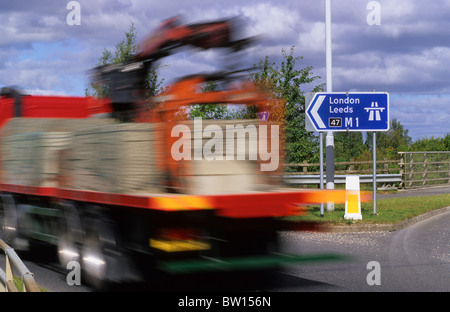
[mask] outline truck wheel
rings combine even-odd
[[[60,225],[57,247],[59,263],[64,269],[70,261],[75,261],[80,262],[80,248],[83,238],[83,234],[78,208],[72,203],[67,202],[58,204],[58,205],[61,210],[62,219]]]
[[[103,213],[95,212],[84,217],[83,221],[85,230],[85,235],[83,245],[81,252],[82,257],[81,267],[84,274],[83,280],[87,281],[88,284],[94,288],[99,290],[103,289],[113,281],[115,282],[114,273],[121,269],[116,266],[120,255],[117,251],[116,240],[114,228],[112,221]]]
[[[1,227],[0,232],[0,238],[12,247],[14,247],[15,239],[17,236],[18,225],[17,218],[17,213],[14,199],[11,195],[7,194],[0,194],[0,223]]]

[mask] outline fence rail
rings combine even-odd
[[[372,173],[372,160],[364,161],[352,161],[335,162],[335,174],[357,174]],[[285,167],[296,168],[302,168],[294,172],[286,172],[286,174],[320,174],[319,169],[320,163],[309,163],[305,161],[303,163],[295,164],[286,164]],[[377,173],[382,173],[386,174],[391,173],[399,173],[400,170],[398,166],[400,160],[389,160],[386,158],[383,160],[377,160]],[[324,168],[327,166],[324,162]]]
[[[437,185],[450,183],[450,152],[445,151],[443,152],[398,152],[399,158],[392,160],[386,158],[376,161],[376,165],[377,182],[382,183],[394,183],[400,188],[411,188]],[[285,164],[290,169],[284,174],[284,180],[290,184],[319,184],[319,163],[309,163],[305,162],[297,164]],[[359,175],[361,178],[361,183],[371,183],[373,171],[372,164],[372,160],[362,161],[335,162],[335,183],[341,183],[346,175]]]
[[[0,291],[5,292],[19,292],[13,280],[13,273],[14,269],[18,271],[21,277],[24,292],[40,292],[40,288],[36,283],[32,274],[17,255],[13,248],[9,247],[4,241],[0,239],[0,247],[4,252],[6,256],[6,268],[4,272],[1,268],[0,271]]]
[[[410,188],[414,187],[435,185],[439,184],[450,183],[450,151],[444,152],[400,152],[399,154],[401,157],[399,164],[403,178],[404,186]]]
[[[316,184],[320,183],[320,175],[296,175],[290,174],[292,175],[287,175],[283,176],[284,183],[289,184],[305,185]],[[376,179],[377,183],[384,184],[385,186],[391,184],[398,183],[402,183],[401,174],[377,174]],[[334,184],[346,184],[346,175],[334,175]],[[373,183],[373,175],[359,175],[360,183]],[[324,182],[326,178],[326,175],[324,175]]]

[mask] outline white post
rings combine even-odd
[[[360,185],[359,176],[346,176],[346,185],[347,195],[345,205],[345,211],[344,218],[351,220],[362,220],[361,208],[360,195]]]
[[[325,0],[325,18],[326,60],[326,84],[327,92],[332,92],[332,58],[331,35],[331,0]],[[333,131],[327,132],[326,141],[326,185],[327,189],[334,189],[334,140]],[[334,202],[327,202],[327,211],[334,211]]]
[[[325,0],[325,22],[326,56],[326,82],[327,92],[332,92],[332,59],[331,36],[331,0]]]
[[[326,138],[326,188],[332,190],[334,189],[334,174],[335,170],[334,165],[334,137],[332,132],[331,131],[327,133]],[[334,202],[327,202],[327,211],[334,211]]]

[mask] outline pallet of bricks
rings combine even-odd
[[[60,167],[60,154],[70,145],[72,132],[81,127],[91,126],[95,124],[103,124],[112,122],[106,119],[82,119],[32,118],[13,118],[2,130],[0,134],[0,145],[1,167],[2,171],[1,178],[1,183],[45,187],[59,187]]]
[[[90,190],[108,193],[121,193],[125,194],[140,193],[151,193],[160,192],[158,181],[159,177],[155,159],[156,153],[153,147],[154,124],[146,123],[123,123],[97,126],[80,129],[72,133],[71,143],[68,149],[64,151],[63,164],[63,176],[67,177],[64,187],[85,190]]]
[[[162,138],[158,133],[158,123],[123,123],[91,127],[77,130],[72,135],[70,148],[65,151],[63,168],[66,172],[62,175],[69,177],[69,182],[66,187],[110,193],[137,194],[151,194],[164,192],[160,182],[164,174],[158,167],[157,158],[159,152],[164,157],[172,157],[169,151],[158,151],[160,145],[155,141]],[[226,125],[253,125],[255,121],[203,121],[201,147],[194,143],[195,138],[193,121],[184,122],[191,130],[191,159],[187,164],[187,170],[183,172],[183,187],[180,191],[187,194],[223,194],[249,192],[257,190],[257,161],[250,159],[249,154],[257,151],[250,151],[250,147],[255,147],[256,142],[250,143],[254,138],[244,137],[245,155],[243,160],[237,160],[237,150],[239,136],[233,138],[235,146],[232,160],[227,160],[224,153],[222,160],[208,159],[203,155],[204,147],[213,136],[206,126],[213,124],[219,127],[223,133],[223,149],[225,154],[226,140]],[[201,148],[202,159],[194,159],[195,148]]]
[[[184,123],[190,128],[191,134],[191,160],[187,167],[186,187],[187,193],[204,194],[227,194],[253,192],[259,190],[258,170],[257,153],[257,136],[249,135],[248,130],[253,130],[253,133],[258,130],[258,124],[257,120],[203,120],[201,131],[194,121],[189,121]],[[196,142],[201,138],[201,145]],[[201,159],[198,159],[198,155],[201,155]]]
[[[155,140],[161,136],[156,135],[157,123],[117,123],[111,119],[22,119],[12,120],[3,130],[1,134],[2,183],[36,186],[47,186],[112,193],[135,194],[164,193],[160,183],[162,174],[157,165],[157,153],[164,153],[163,157],[171,157],[170,151],[158,151]],[[231,138],[234,146],[232,155],[227,155],[227,125],[234,127],[238,125],[244,128],[253,124],[257,130],[257,121],[252,120],[238,121],[213,121],[202,122],[201,145],[195,144],[196,130],[192,121],[183,122],[191,129],[191,153],[192,159],[188,164],[188,169],[184,174],[184,185],[183,192],[190,194],[225,194],[257,191],[264,187],[258,174],[258,161],[250,154],[257,155],[257,136],[236,135]],[[220,129],[222,136],[222,144],[212,139]],[[244,159],[238,159],[238,146],[244,147]],[[223,157],[209,157],[203,153],[210,150]],[[200,153],[201,159],[194,159],[195,152]]]

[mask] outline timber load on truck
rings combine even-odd
[[[64,267],[71,261],[79,261],[87,282],[99,287],[107,283],[139,279],[154,271],[181,273],[211,268],[226,270],[235,269],[243,259],[256,260],[270,256],[272,260],[263,262],[265,266],[275,266],[298,258],[279,254],[277,232],[286,225],[277,218],[303,213],[303,205],[330,201],[345,202],[345,191],[303,190],[283,189],[281,183],[283,146],[282,142],[283,102],[274,100],[249,80],[234,77],[234,73],[202,74],[182,78],[170,86],[164,94],[148,99],[143,96],[143,80],[154,61],[171,53],[181,46],[188,45],[205,49],[218,47],[234,51],[245,47],[250,40],[233,40],[231,21],[186,25],[179,24],[173,19],[166,22],[146,40],[132,62],[98,67],[96,77],[110,87],[110,98],[43,96],[24,95],[12,88],[2,88],[0,100],[0,205],[1,238],[17,249],[35,251],[43,243],[56,246],[60,263]],[[251,105],[258,112],[269,112],[269,120],[192,120],[187,118],[190,106],[204,104],[231,105]],[[221,90],[206,92],[200,91],[207,81],[220,82]],[[269,168],[273,161],[260,151],[279,156],[275,168]]]

